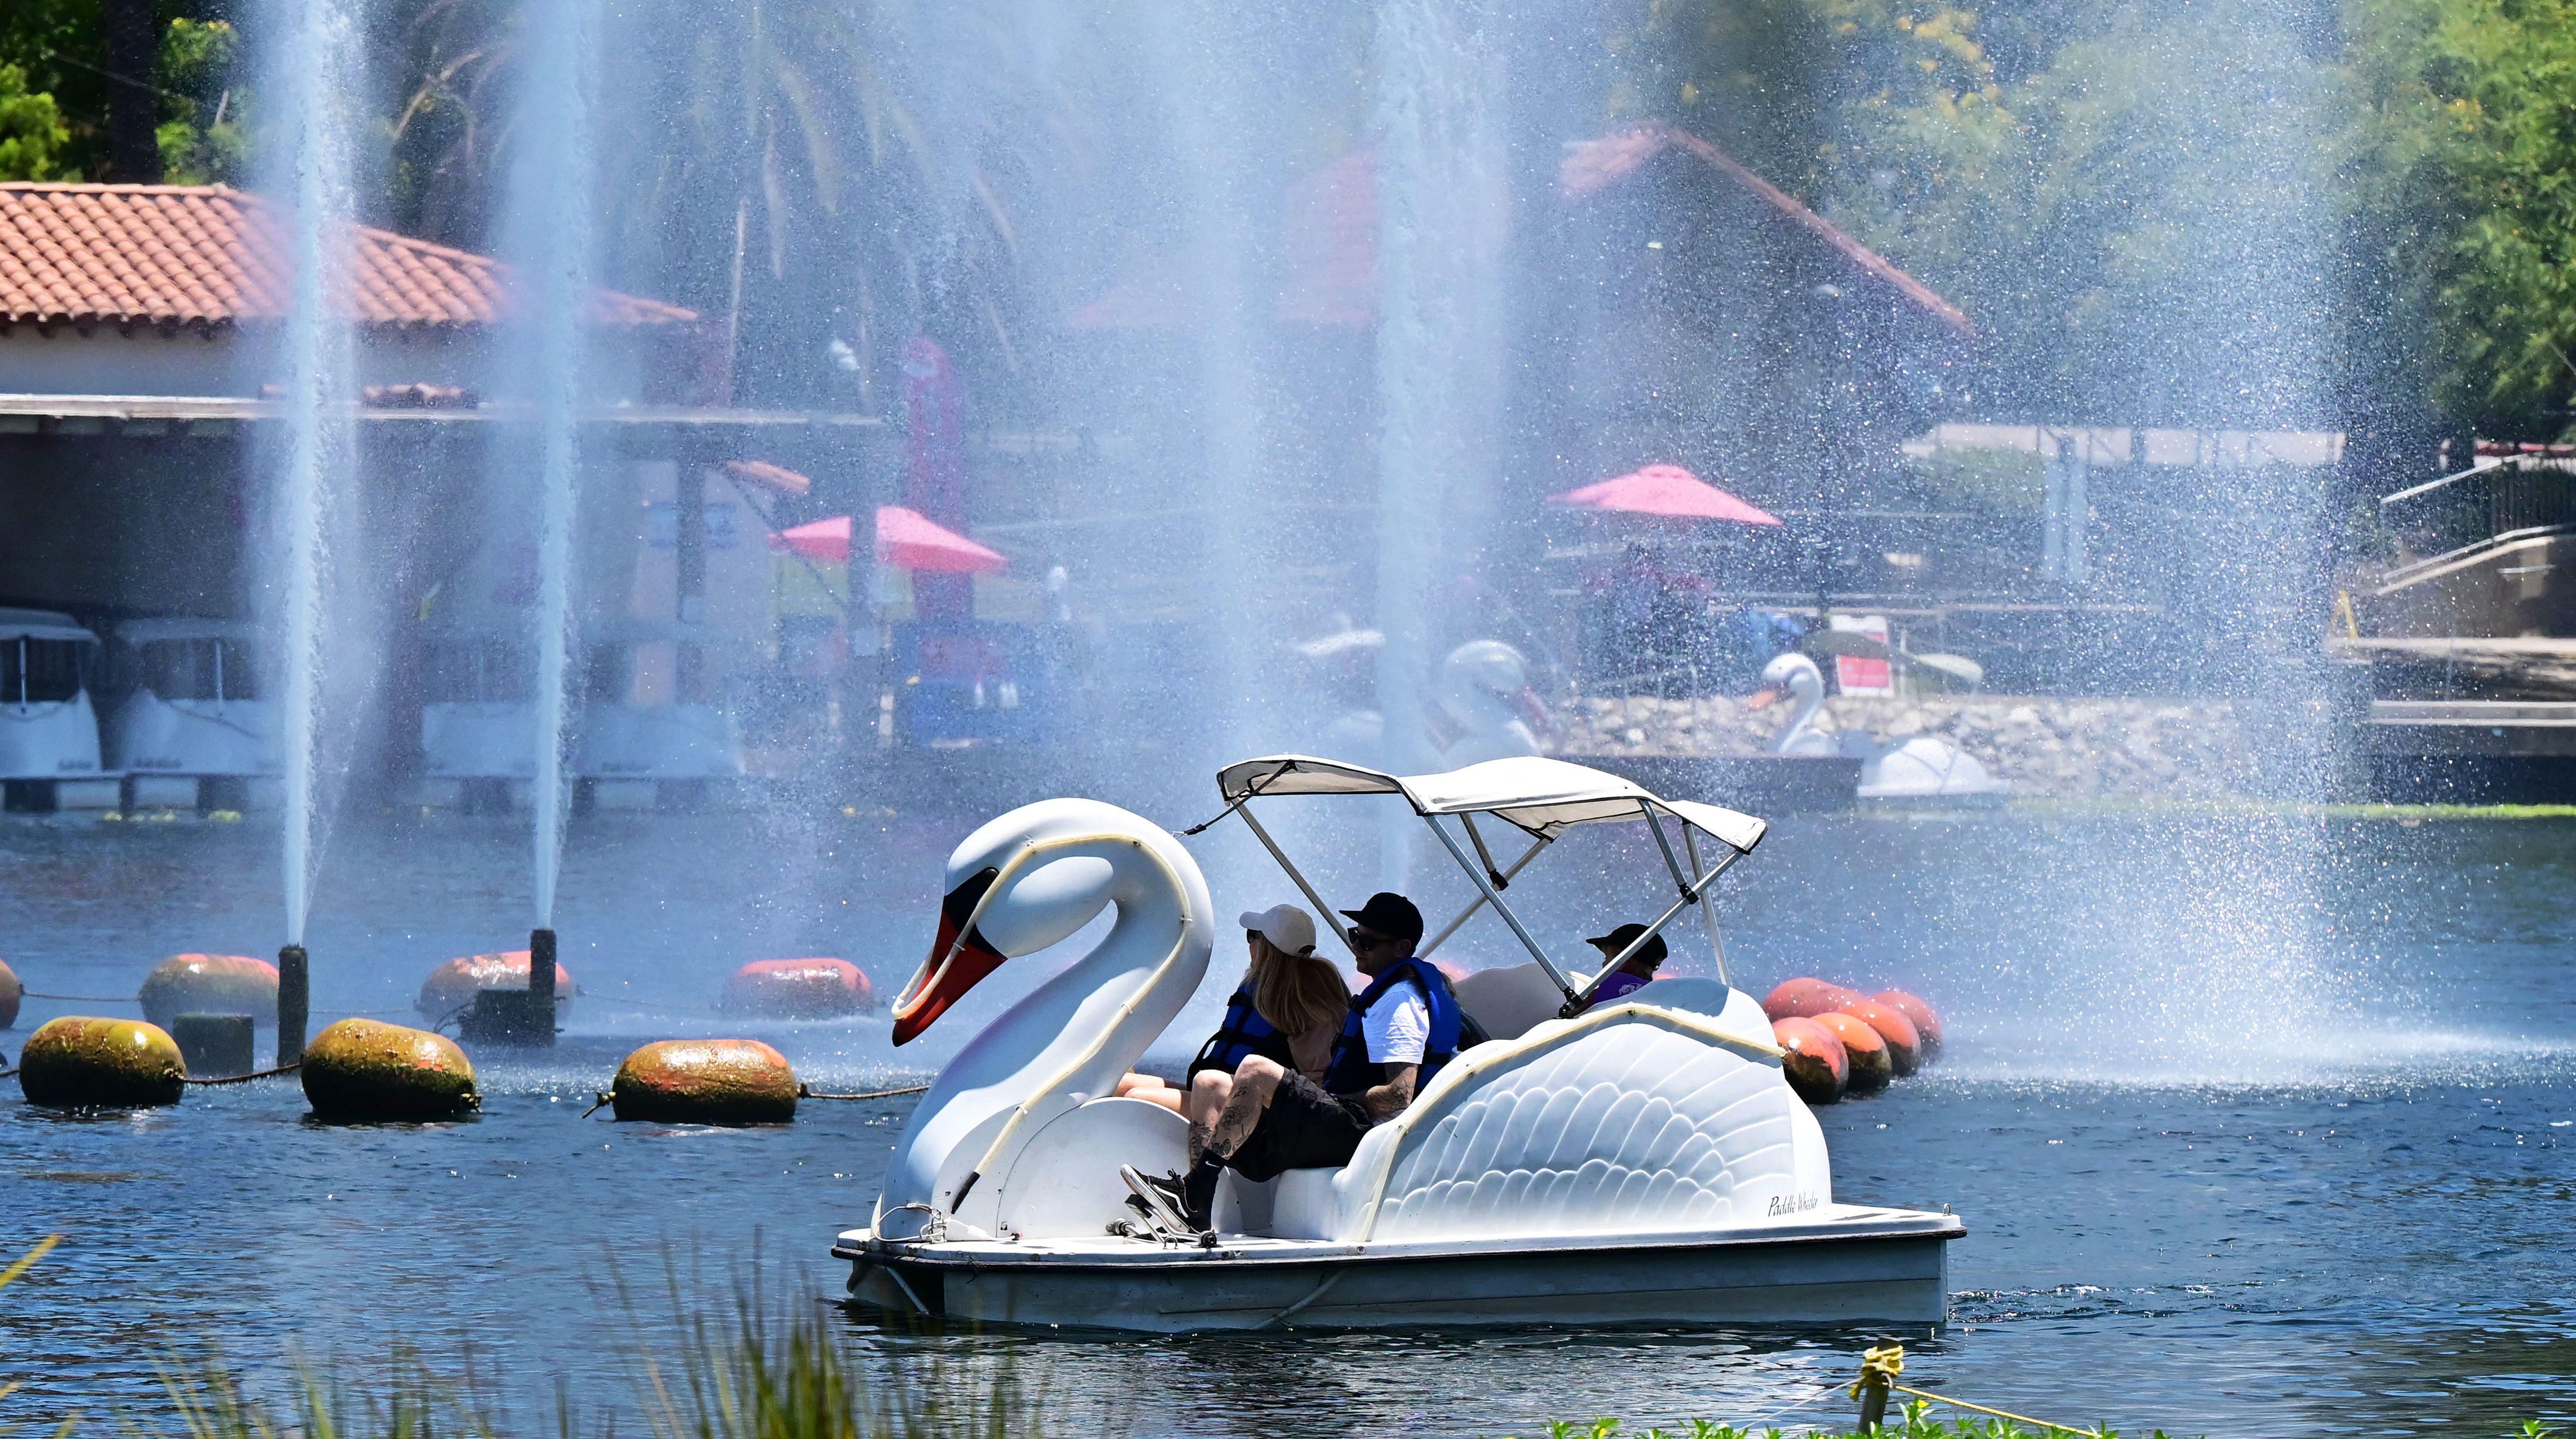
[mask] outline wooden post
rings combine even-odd
[[[528,991],[528,1042],[550,1047],[554,1040],[557,979],[557,944],[555,932],[550,928],[537,928],[531,932],[531,958]]]
[[[279,950],[278,1048],[277,1063],[281,1066],[300,1062],[305,1046],[309,1014],[309,968],[307,951],[301,945],[289,944]]]
[[[1888,1380],[1883,1374],[1872,1371],[1863,1378],[1858,1432],[1866,1434],[1878,1431],[1883,1423],[1890,1393]]]

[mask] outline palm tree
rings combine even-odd
[[[1078,155],[1081,119],[1026,52],[1021,28],[995,18],[997,6],[939,0],[745,0],[715,9],[688,0],[646,0],[620,10],[603,56],[600,195],[605,274],[714,314],[733,315],[739,297],[746,386],[788,399],[828,382],[820,357],[831,338],[853,346],[863,388],[873,390],[893,350],[887,340],[926,326],[958,340],[983,341],[1004,367],[1016,365],[1022,215]],[[520,6],[510,0],[409,0],[393,18],[401,36],[399,102],[389,123],[391,220],[399,227],[470,248],[488,244],[519,82]]]

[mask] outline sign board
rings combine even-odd
[[[1891,662],[1885,659],[1838,655],[1835,660],[1837,686],[1840,693],[1859,696],[1885,696],[1893,693]],[[1890,631],[1887,618],[1877,615],[1836,615],[1829,617],[1832,631],[1864,634],[1884,644],[1888,643]]]

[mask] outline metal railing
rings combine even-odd
[[[2457,473],[2381,498],[2381,522],[2404,545],[2415,563],[2443,557],[2503,535],[2576,525],[2576,460],[2536,457],[2515,457]]]

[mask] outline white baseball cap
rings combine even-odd
[[[1316,947],[1316,930],[1314,920],[1306,911],[1294,905],[1282,903],[1264,911],[1246,911],[1240,917],[1240,924],[1248,931],[1261,933],[1274,947],[1286,953],[1302,957],[1311,957]]]

